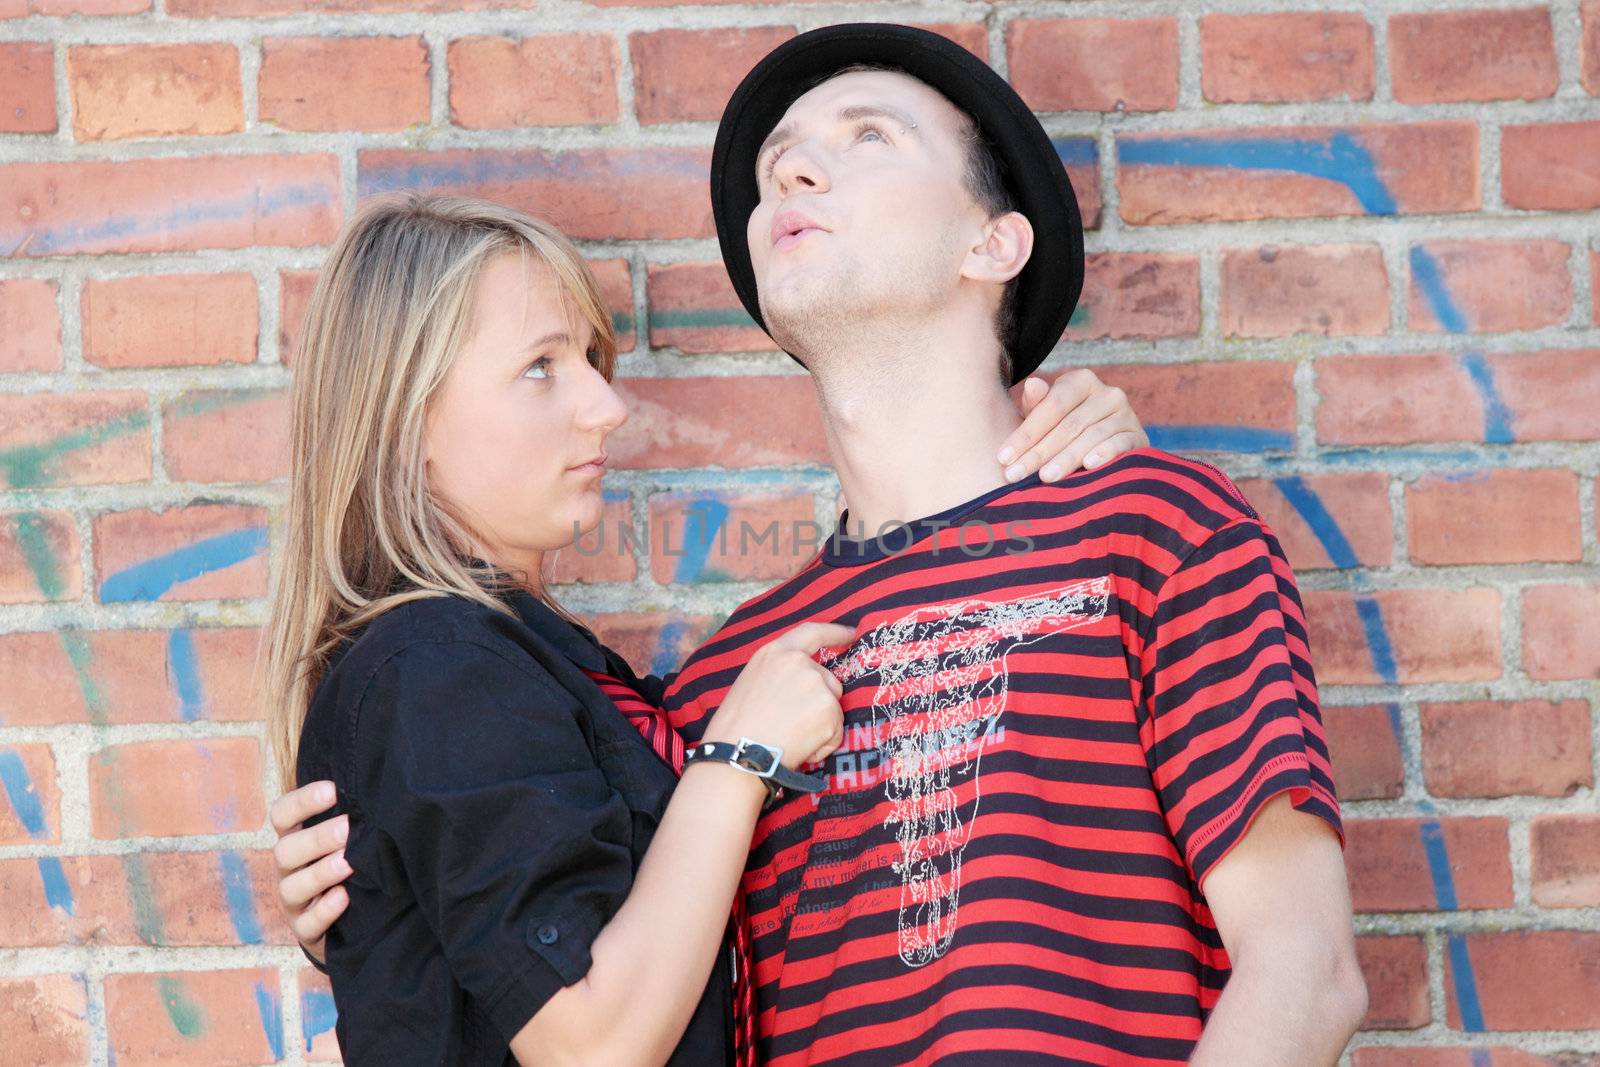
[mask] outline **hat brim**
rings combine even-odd
[[[721,251],[734,288],[748,313],[765,329],[746,234],[748,219],[760,200],[755,169],[760,146],[794,101],[829,74],[856,64],[892,66],[929,85],[970,116],[997,152],[1019,211],[1029,219],[1036,237],[1030,259],[1017,279],[1017,339],[1012,352],[1013,382],[1019,381],[1039,366],[1059,341],[1077,303],[1083,283],[1083,236],[1077,201],[1059,155],[1034,114],[1004,79],[965,48],[930,31],[892,24],[853,23],[827,27],[802,34],[780,45],[750,71],[733,93],[720,121],[711,164],[712,205]]]

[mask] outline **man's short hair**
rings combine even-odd
[[[1016,200],[1007,182],[1004,162],[972,116],[951,102],[961,121],[960,135],[966,150],[966,166],[962,182],[976,203],[993,219],[1016,209]],[[1020,324],[1017,312],[1019,288],[1018,277],[1005,283],[995,319],[995,330],[1001,351],[999,371],[1003,383],[1010,383],[1012,376],[1012,354],[1017,343]],[[907,72],[891,65],[862,63],[845,67],[819,78],[807,87],[807,91],[841,75],[860,72],[884,72],[900,74],[926,84]]]

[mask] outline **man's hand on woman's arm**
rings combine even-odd
[[[1052,380],[1031,376],[1012,388],[1011,395],[1025,421],[1007,440],[998,456],[1008,481],[1017,481],[1037,471],[1045,482],[1055,481],[1082,468],[1093,469],[1127,451],[1148,446],[1150,442],[1122,389],[1104,384],[1091,370],[1080,368],[1061,373]]]
[[[335,785],[330,781],[315,781],[279,797],[270,808],[270,821],[279,839],[272,852],[278,873],[278,900],[289,926],[307,954],[316,962],[325,961],[325,936],[328,929],[348,905],[348,895],[340,884],[352,872],[342,853],[348,832],[348,816],[341,815],[306,829],[303,821],[330,809],[335,803]]]

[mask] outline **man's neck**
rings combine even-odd
[[[924,367],[895,366],[894,356],[875,363],[873,352],[854,353],[820,368],[815,381],[832,459],[849,508],[849,536],[875,536],[887,524],[907,522],[943,511],[1006,484],[997,456],[1000,446],[1021,420],[993,368],[998,358],[966,357],[948,349],[936,355],[923,352]],[[863,369],[887,364],[893,368],[886,374]]]

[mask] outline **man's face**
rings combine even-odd
[[[967,154],[962,134],[966,120],[942,95],[910,76],[882,70],[839,74],[797,99],[769,136],[756,162],[761,199],[748,221],[747,238],[764,317],[775,338],[789,347],[819,338],[862,318],[915,316],[944,303],[959,282],[962,263],[988,220],[964,184]]]

